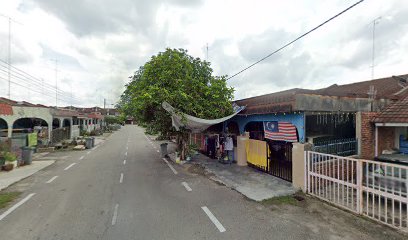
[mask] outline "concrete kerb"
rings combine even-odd
[[[46,161],[36,161],[34,162],[30,165],[18,168],[13,170],[9,172],[1,172],[0,175],[0,191],[10,186],[11,185],[31,176],[39,171],[44,169],[56,162],[53,160],[48,160]]]

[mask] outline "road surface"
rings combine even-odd
[[[261,204],[249,201],[236,192],[212,181],[203,176],[189,173],[177,166],[162,159],[158,151],[159,147],[145,136],[141,128],[134,126],[126,126],[119,131],[114,133],[102,144],[90,151],[62,153],[68,156],[48,168],[12,187],[17,190],[24,190],[22,195],[10,208],[0,211],[0,239],[14,240],[31,239],[80,239],[84,240],[101,239],[221,239],[327,239],[331,237],[344,237],[352,240],[351,236],[367,239],[366,234],[354,235],[332,232],[321,233],[314,231],[315,227],[293,221],[272,212]]]

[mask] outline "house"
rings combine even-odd
[[[408,133],[408,97],[406,97],[392,104],[372,118],[372,122],[374,125],[375,131],[374,157],[379,160],[391,161],[404,163],[408,166],[408,157],[403,154],[408,154],[408,139],[407,141]]]
[[[53,117],[50,111],[49,107],[42,105],[38,105],[30,103],[23,101],[19,102],[4,98],[0,98],[1,109],[0,116],[0,126],[1,136],[5,138],[17,137],[30,131],[36,128],[44,134],[43,138],[49,140],[51,136],[52,125]]]
[[[288,181],[292,181],[292,150],[294,145],[301,145],[310,144],[314,151],[342,156],[365,155],[366,145],[371,143],[366,141],[366,124],[370,124],[370,117],[373,113],[381,111],[391,104],[408,95],[408,84],[406,79],[408,75],[401,75],[349,84],[339,85],[335,84],[325,88],[314,90],[297,88],[250,98],[234,101],[235,105],[247,107],[236,116],[224,122],[221,131],[227,133],[235,135],[234,145],[238,149],[234,152],[245,152],[239,149],[239,140],[246,132],[250,142],[240,147],[246,147],[246,158],[251,165],[251,152],[247,149],[257,149],[253,156],[264,155],[261,166],[257,157],[256,163],[252,165]],[[279,134],[269,133],[265,135],[265,126],[268,122]]]

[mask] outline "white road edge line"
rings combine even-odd
[[[163,160],[169,167],[173,172],[176,176],[178,173],[174,168],[167,160],[168,159],[163,158]]]
[[[84,159],[84,156],[82,156],[78,159],[80,160]]]
[[[64,171],[65,171],[69,169],[73,166],[77,164],[75,163],[70,164],[69,166],[64,169]]]
[[[120,182],[121,184],[123,182],[123,178],[124,176],[122,172],[120,178]]]
[[[57,176],[52,177],[50,180],[49,180],[45,183],[51,183],[52,182],[57,178],[59,177]]]
[[[223,226],[218,220],[206,206],[201,207],[202,209],[214,224],[220,232],[225,232],[226,230]]]
[[[186,190],[190,192],[191,190],[192,192],[192,190],[186,182],[182,182],[181,184],[186,188]]]
[[[117,220],[118,212],[118,210],[119,204],[116,204],[114,210],[114,212],[112,220],[112,225],[115,225]]]
[[[126,158],[123,162],[123,165],[127,164],[126,163]]]
[[[15,210],[20,206],[26,202],[37,193],[31,193],[19,202],[17,203],[2,214],[0,216],[0,221],[2,220],[11,213]]]

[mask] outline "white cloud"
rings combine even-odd
[[[88,106],[96,104],[101,105],[105,97],[112,103],[118,99],[129,76],[153,55],[167,48],[185,48],[195,57],[206,58],[206,43],[209,47],[208,56],[217,75],[231,75],[271,52],[297,36],[355,2],[354,0],[318,1],[313,0],[295,1],[273,1],[257,0],[251,1],[217,0],[197,1],[169,0],[165,1],[123,0],[114,1],[106,0],[95,1],[65,0],[13,0],[3,3],[0,13],[9,15],[24,25],[12,24],[12,64],[43,80],[46,84],[55,85],[55,67],[51,59],[58,58],[59,87],[66,92],[64,105],[71,103],[69,97],[71,90],[75,98],[74,104]],[[370,79],[371,73],[372,19],[383,16],[377,27],[375,76],[380,77],[406,73],[407,59],[404,55],[408,50],[408,2],[401,0],[382,1],[372,0],[361,4],[300,41],[229,81],[236,90],[236,98],[248,97],[295,87],[318,88],[336,83],[340,84]],[[55,101],[53,91],[46,91],[46,95],[13,85],[12,98],[52,105]],[[8,24],[7,19],[0,17],[0,60],[7,60]],[[0,90],[3,96],[7,96],[7,82],[0,79]],[[37,84],[32,87],[41,92],[42,88]],[[0,78],[8,77],[4,73],[0,72]]]

